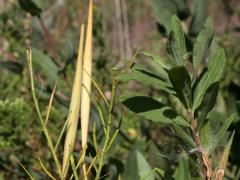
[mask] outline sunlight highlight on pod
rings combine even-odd
[[[81,26],[81,31],[79,47],[76,70],[74,82],[72,90],[72,93],[70,105],[69,112],[67,120],[68,121],[64,149],[63,161],[62,168],[62,173],[65,177],[67,174],[68,168],[70,155],[73,149],[76,137],[77,129],[78,125],[79,113],[80,109],[81,93],[82,73],[82,64],[83,54],[84,34],[84,25]]]
[[[77,66],[74,82],[72,93],[71,101],[69,110],[67,132],[65,141],[64,152],[62,171],[64,177],[66,177],[68,169],[70,156],[73,149],[76,137],[77,127],[78,125],[79,111],[81,111],[81,117],[82,139],[82,148],[86,150],[87,142],[88,126],[90,110],[90,101],[91,85],[92,63],[92,0],[90,0],[89,5],[89,10],[87,30],[85,47],[83,55],[84,33],[84,27],[82,24],[81,31],[80,42],[78,55]]]
[[[90,111],[90,103],[91,85],[92,65],[92,0],[89,1],[89,6],[88,23],[87,28],[86,41],[84,54],[83,65],[82,85],[82,92],[81,99],[82,97],[81,103],[81,107],[85,107],[81,109],[81,122],[82,142],[82,148],[84,149],[87,145],[87,141],[88,127]]]

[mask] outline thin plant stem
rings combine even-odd
[[[68,120],[66,120],[61,131],[56,144],[54,149],[55,149],[56,152],[57,150],[59,145],[62,139],[64,133],[66,129],[68,122]]]
[[[93,142],[96,153],[98,150],[97,140],[96,133],[96,122],[94,122],[93,129]]]
[[[47,112],[45,120],[45,126],[47,126],[48,121],[51,109],[53,101],[53,100],[55,93],[57,82],[55,82],[53,90],[50,98],[49,103],[47,110]]]
[[[52,140],[50,136],[47,128],[41,114],[35,91],[35,89],[33,77],[32,60],[32,55],[31,50],[27,50],[28,65],[29,67],[30,72],[31,90],[35,106],[36,111],[41,125],[45,136],[50,150],[57,168],[57,171],[59,176],[61,180],[63,180],[63,177],[61,171],[61,166],[55,150],[53,144]]]
[[[98,167],[96,177],[95,179],[98,180],[100,179],[100,176],[104,162],[105,158],[105,153],[106,155],[108,147],[110,140],[111,142],[110,135],[111,131],[112,117],[114,104],[116,92],[117,84],[118,86],[118,81],[116,79],[116,69],[113,69],[113,76],[112,93],[110,103],[108,111],[108,117],[106,131],[106,136],[104,142],[103,148],[100,153],[100,155]]]
[[[73,154],[71,154],[70,157],[70,161],[73,173],[74,178],[75,180],[79,180],[77,173],[76,165],[75,164]]]
[[[76,165],[75,169],[78,169],[83,163],[85,157],[86,151],[86,146],[82,151],[80,158],[78,161],[77,165]],[[70,178],[70,180],[73,178],[73,173]]]
[[[98,100],[96,100],[96,103],[98,111],[102,125],[105,135],[106,135],[106,127],[104,118],[102,110],[100,106],[100,102],[99,104]]]
[[[24,170],[27,174],[31,180],[36,180],[34,178],[26,168],[20,163],[19,162],[20,165]]]
[[[41,159],[42,158],[38,158],[40,164],[45,173],[53,180],[56,180],[56,178],[54,178],[54,177],[47,169],[43,163]]]
[[[116,138],[117,134],[118,136],[119,130],[118,128],[114,133],[114,134],[111,139],[107,148],[107,152]]]
[[[197,127],[195,118],[194,117],[194,113],[192,111],[188,111],[188,115],[190,120],[192,133],[193,137],[194,140],[196,145],[199,150],[201,158],[200,158],[203,164],[206,171],[202,172],[201,172],[205,179],[210,180],[212,179],[212,174],[211,159],[209,157],[208,153],[204,151],[201,143],[201,139],[198,130],[197,132]]]

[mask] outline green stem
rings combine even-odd
[[[75,180],[79,180],[77,173],[76,165],[75,164],[73,154],[71,154],[70,157],[70,161],[73,173]]]
[[[34,82],[33,77],[32,60],[31,50],[29,51],[27,51],[28,59],[28,64],[30,72],[31,90],[35,106],[36,111],[38,116],[38,118],[42,127],[44,134],[47,140],[48,145],[53,156],[53,158],[57,167],[57,169],[60,179],[63,180],[60,163],[58,159],[57,155],[54,148],[53,143],[48,131],[47,127],[46,127],[40,111],[39,105],[37,99],[37,95],[36,97]]]
[[[100,153],[99,163],[95,180],[99,180],[103,165],[104,165],[105,155],[108,149],[108,147],[110,140],[111,127],[112,121],[112,117],[114,104],[115,98],[116,90],[118,83],[118,81],[116,79],[116,69],[113,69],[113,76],[112,93],[109,108],[108,112],[108,116],[106,132],[106,139],[105,137],[103,148]]]

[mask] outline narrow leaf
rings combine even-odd
[[[216,172],[216,176],[217,180],[222,180],[222,179],[224,175],[225,170],[227,165],[229,155],[233,140],[235,132],[235,130],[232,134],[230,139],[223,153],[220,161],[219,162]]]
[[[213,23],[211,18],[208,18],[203,28],[199,34],[197,38],[195,45],[194,43],[193,54],[193,63],[195,71],[198,72],[199,67],[201,63],[203,63],[206,57],[210,46],[213,38],[214,32],[213,27]]]
[[[159,75],[155,74],[144,68],[139,65],[135,64],[132,65],[132,71],[129,73],[117,75],[117,79],[124,82],[131,80],[135,80],[141,83],[149,85],[152,85],[159,89],[160,89],[171,94],[175,94],[175,93],[172,89],[170,84],[164,81],[163,80]]]
[[[170,27],[171,25],[171,32],[169,36],[169,40],[168,47],[167,49],[170,55],[173,65],[178,66],[185,65],[186,63],[187,51],[186,47],[185,36],[182,27],[181,22],[176,15],[174,15],[171,20]]]
[[[237,115],[238,114],[233,114],[227,119],[226,120],[221,127],[217,134],[215,138],[214,146],[212,148],[211,146],[210,152],[211,152],[215,149],[216,145],[218,145],[221,141],[226,135],[227,130],[228,128],[235,119],[236,121]]]
[[[171,20],[171,24],[170,22],[171,29],[173,32],[175,36],[177,46],[180,52],[183,56],[187,53],[185,41],[185,37],[181,23],[181,22],[177,16],[175,15],[174,14]]]
[[[211,111],[215,104],[217,98],[219,86],[219,82],[215,82],[217,83],[212,84],[207,90],[204,97],[202,102],[198,109],[197,110],[197,125],[199,130],[201,129],[202,125],[206,124],[205,123],[207,114]]]
[[[121,96],[120,99],[124,105],[132,111],[144,117],[149,120],[156,122],[166,123],[169,124],[174,123],[185,126],[189,126],[189,124],[181,117],[176,114],[171,108],[152,98],[144,96],[135,96],[135,94],[128,94],[130,95]]]
[[[164,59],[160,58],[160,57],[147,52],[142,52],[140,53],[147,57],[149,57],[157,63],[163,68],[168,69],[170,68],[170,65],[165,62]]]
[[[198,83],[195,90],[194,91],[193,110],[195,111],[196,109],[201,103],[208,88],[210,86],[214,83],[220,80],[221,77],[224,69],[225,63],[225,54],[223,49],[219,50],[218,50],[208,62],[207,71],[201,78]]]

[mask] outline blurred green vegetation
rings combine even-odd
[[[86,22],[87,10],[87,0],[78,1],[72,0],[67,1],[63,0],[34,0],[25,2],[34,2],[36,7],[29,5],[29,9],[24,8],[24,1],[20,0],[1,0],[0,5],[0,158],[0,179],[28,179],[27,175],[19,164],[20,161],[36,179],[48,179],[38,162],[39,157],[43,160],[47,168],[52,169],[54,164],[42,132],[38,123],[31,94],[26,57],[26,49],[30,47],[33,49],[33,58],[35,77],[35,84],[43,117],[45,117],[49,99],[53,88],[54,82],[58,81],[56,93],[48,124],[49,131],[55,142],[67,117],[70,96],[74,75],[80,27],[81,23]],[[214,132],[232,113],[236,113],[238,118],[232,123],[228,130],[228,136],[235,130],[235,134],[226,171],[226,179],[240,179],[240,158],[239,154],[240,144],[240,121],[239,117],[240,107],[240,12],[240,2],[236,0],[220,0],[216,1],[204,0],[128,0],[94,0],[93,32],[94,37],[93,64],[93,78],[103,91],[108,101],[111,94],[111,69],[115,67],[125,70],[125,59],[129,59],[162,75],[161,70],[145,55],[137,52],[149,52],[158,56],[165,62],[169,62],[169,58],[166,52],[170,20],[175,13],[180,19],[184,30],[188,53],[193,49],[193,45],[208,16],[212,16],[215,34],[212,44],[213,48],[224,47],[226,56],[226,63],[220,85],[217,101],[213,111],[207,116],[213,120]],[[117,101],[114,110],[115,119],[122,119],[120,132],[113,144],[103,168],[102,175],[107,174],[106,179],[117,179],[118,175],[123,174],[122,179],[140,179],[139,171],[145,174],[155,167],[165,171],[166,179],[174,177],[178,179],[185,168],[191,165],[189,172],[198,179],[197,171],[199,167],[190,161],[188,155],[185,155],[184,142],[176,134],[176,130],[164,124],[149,121],[127,110],[118,99],[121,94],[131,91],[145,94],[167,104],[171,104],[179,114],[184,115],[184,110],[180,104],[180,102],[163,91],[155,89],[156,85],[151,83],[147,87],[135,82],[131,81],[127,83],[121,83],[117,92]],[[93,157],[95,153],[93,146],[92,132],[93,122],[97,124],[97,142],[103,142],[103,132],[95,101],[93,100],[91,110],[88,157]],[[218,146],[217,152],[222,152],[229,139],[225,138]],[[92,100],[98,98],[97,90],[93,88]],[[79,152],[81,143],[77,141],[74,152]],[[152,173],[145,179],[154,179]],[[163,179],[159,175],[155,175],[155,179]],[[80,129],[77,137],[80,139]],[[215,159],[220,159],[219,154]],[[139,167],[132,170],[133,166]],[[63,149],[63,143],[59,149]],[[121,7],[117,6],[120,1]]]

